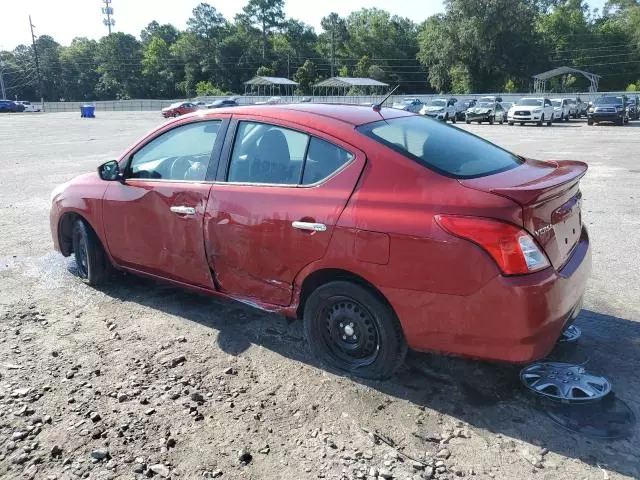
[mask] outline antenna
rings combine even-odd
[[[390,91],[384,98],[381,102],[378,103],[373,105],[373,110],[379,113],[382,107],[382,106],[390,97],[399,87],[399,85],[398,85]]]
[[[103,15],[106,15],[106,18],[103,18],[103,24],[108,27],[109,36],[111,33],[111,27],[115,25],[115,20],[111,18],[114,13],[114,11],[111,6],[112,0],[102,0],[105,6],[102,10]]]

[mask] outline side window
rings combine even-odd
[[[350,153],[326,141],[313,137],[310,142],[304,171],[302,184],[307,185],[315,183],[325,179],[351,160],[353,157]]]
[[[220,126],[221,121],[207,121],[187,124],[171,130],[153,139],[134,154],[130,163],[127,174],[127,178],[135,178],[201,181],[205,180],[207,170]]]
[[[309,140],[309,136],[302,133],[272,125],[252,122],[240,122],[237,131],[230,164],[228,178],[228,182],[241,182],[292,185],[299,184],[305,154]]]

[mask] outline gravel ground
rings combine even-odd
[[[484,479],[610,479],[640,477],[640,432],[624,440],[598,440],[557,427],[519,383],[517,367],[413,353],[393,381],[366,382],[328,372],[309,355],[300,324],[236,303],[198,295],[148,280],[121,275],[105,289],[94,290],[74,278],[74,262],[53,252],[48,220],[49,194],[54,186],[111,159],[162,119],[154,112],[97,113],[97,119],[80,119],[78,114],[0,115],[0,380],[0,477],[9,479],[144,478],[340,479],[345,478],[452,479],[461,477]],[[582,120],[550,127],[461,126],[520,154],[542,158],[587,160],[591,169],[583,181],[584,215],[592,237],[594,268],[583,311],[577,322],[584,332],[578,346],[556,350],[552,358],[586,364],[588,369],[611,378],[616,396],[640,413],[640,362],[640,247],[639,242],[640,121],[626,127],[588,126]]]

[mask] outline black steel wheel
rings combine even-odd
[[[403,362],[407,349],[401,327],[393,311],[381,298],[363,286],[348,281],[333,281],[318,288],[308,297],[304,311],[304,324],[306,337],[314,355],[334,368],[365,378],[374,379],[384,379],[392,376]]]
[[[78,276],[86,283],[95,286],[102,284],[107,280],[110,272],[110,265],[105,252],[96,234],[84,220],[78,218],[73,227],[72,238],[73,250],[75,257]]]

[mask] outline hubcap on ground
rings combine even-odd
[[[525,367],[520,374],[521,380],[526,387],[537,394],[550,399],[567,402],[583,402],[601,399],[611,391],[611,384],[606,378],[590,374],[581,366],[566,363],[552,362],[538,362]]]
[[[573,324],[570,324],[565,328],[560,337],[559,342],[562,343],[574,343],[580,338],[581,334],[581,329]]]
[[[325,326],[324,331],[324,343],[332,355],[352,368],[371,364],[377,356],[379,345],[379,336],[377,327],[371,314],[364,306],[352,299],[344,297],[335,297],[329,300],[329,305],[324,311]]]

